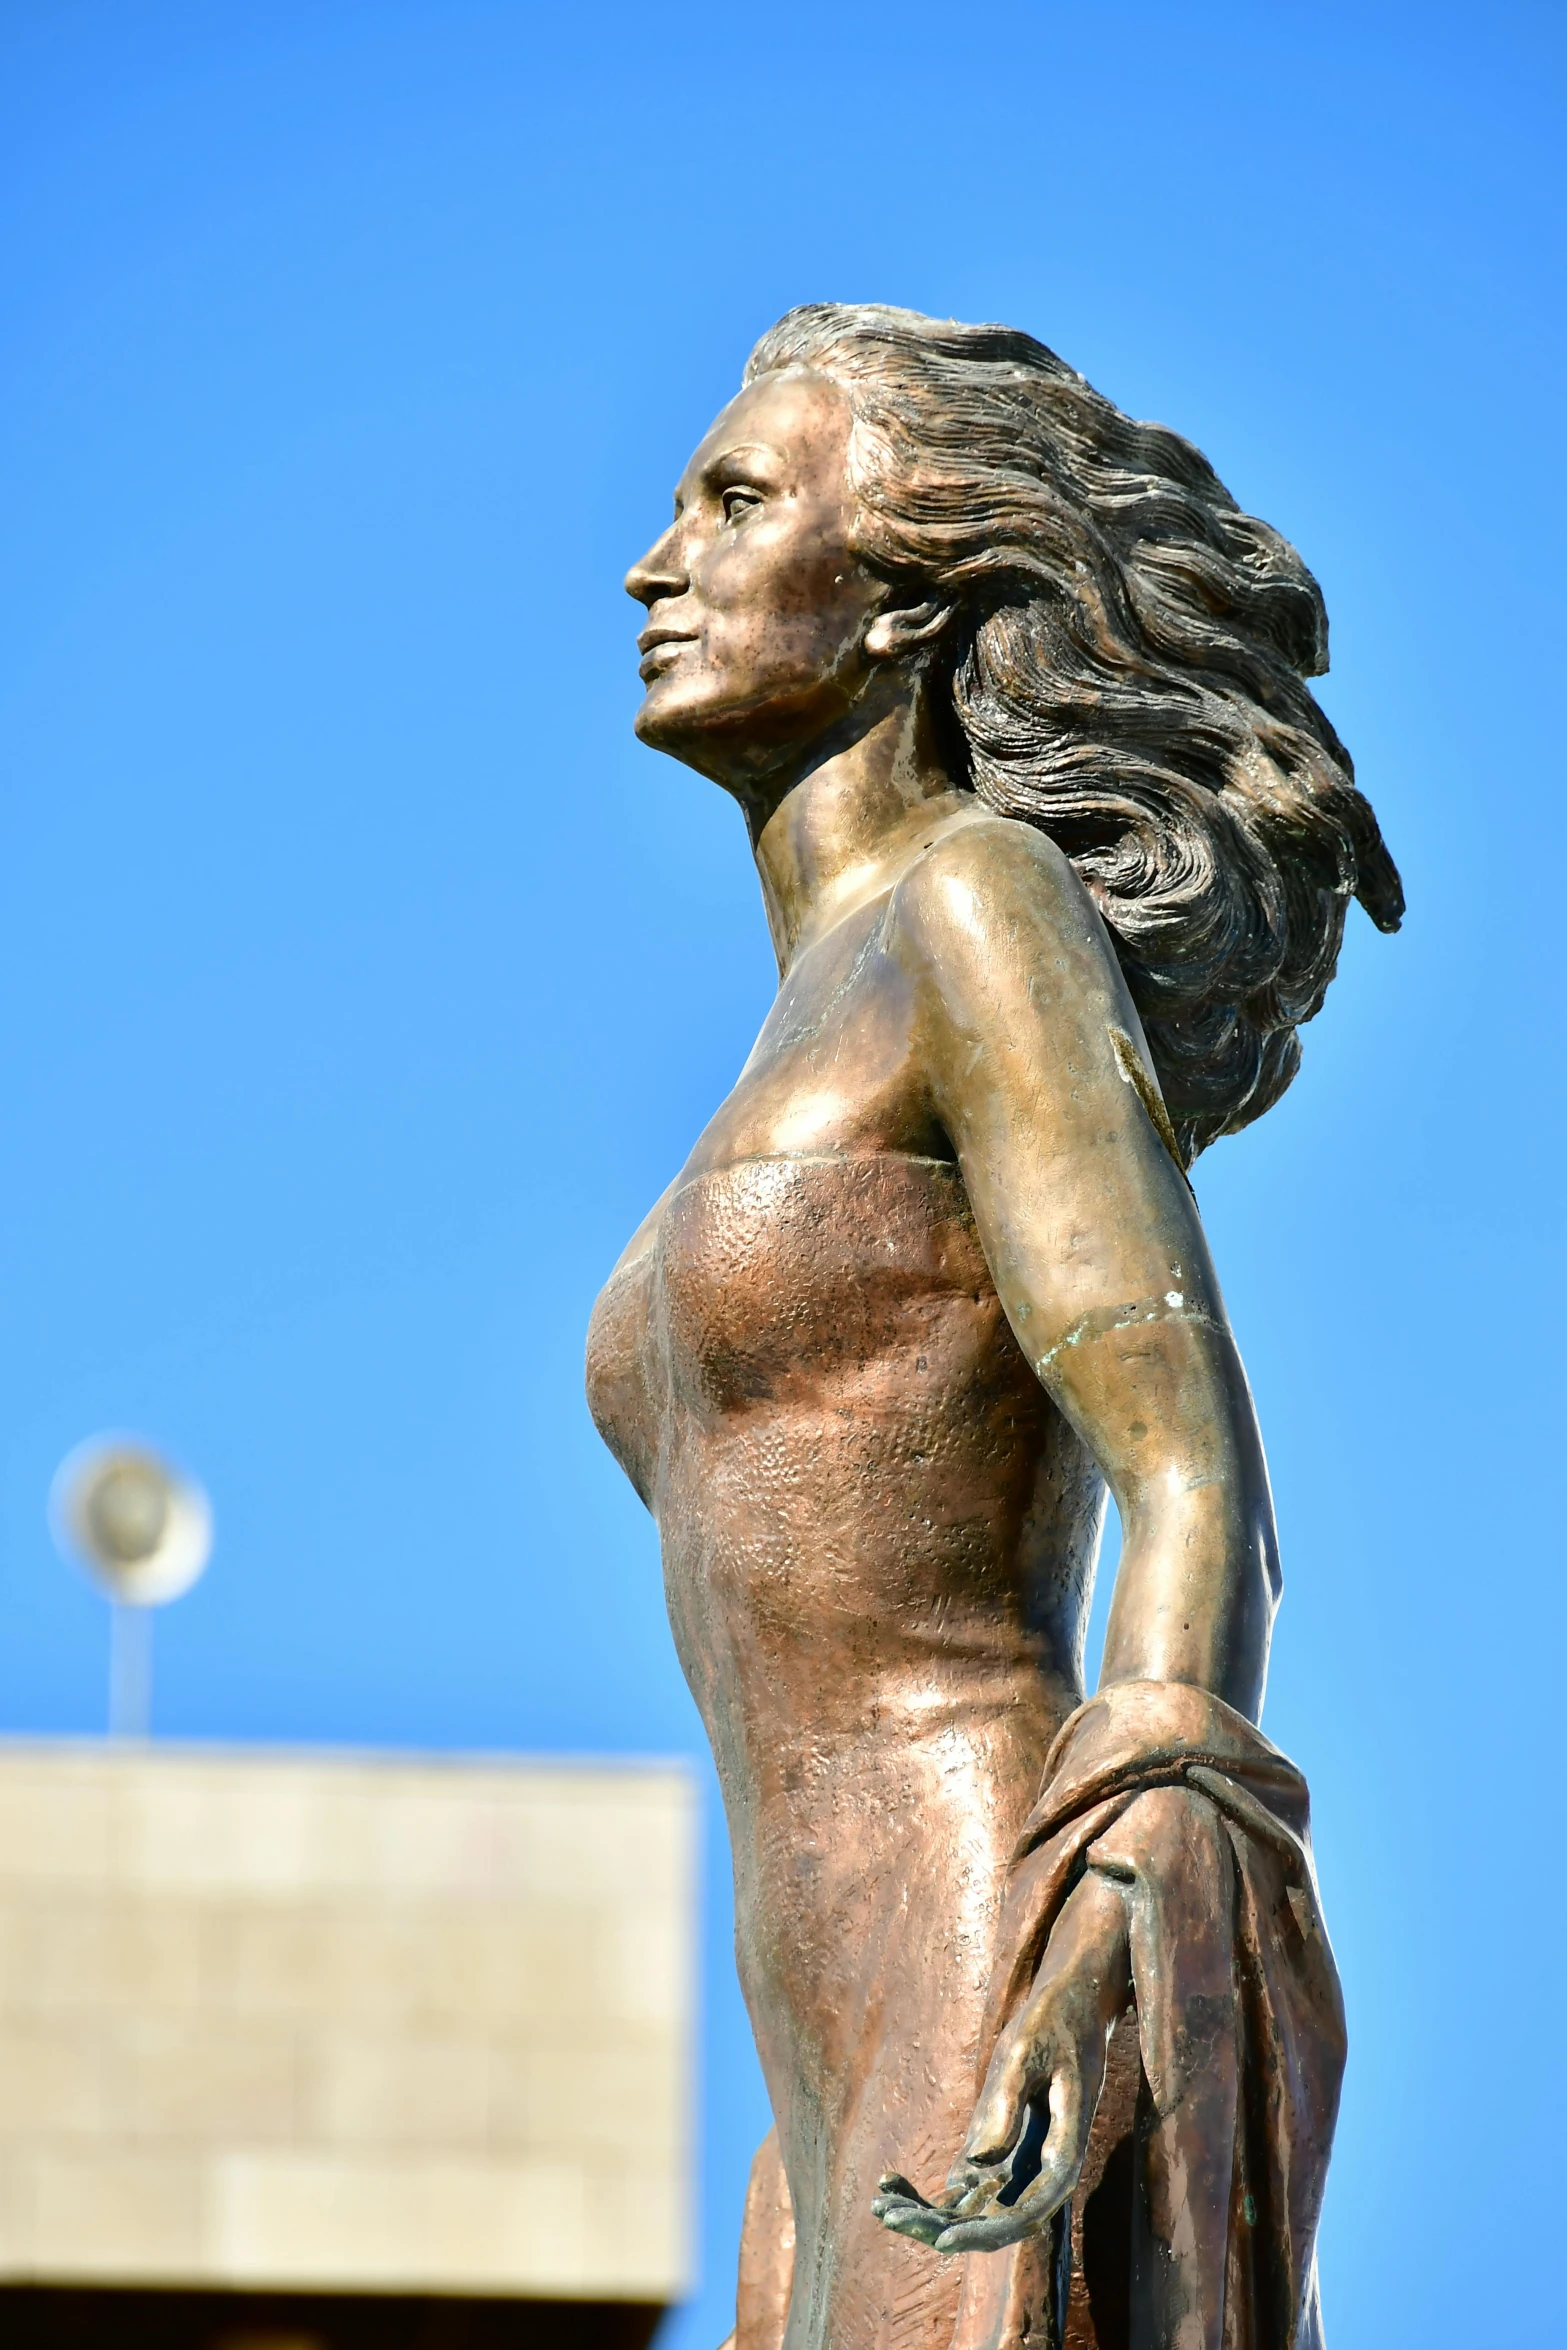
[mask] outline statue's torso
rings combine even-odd
[[[658,1518],[675,1639],[715,1749],[735,1851],[738,1952],[795,2204],[800,2249],[790,2343],[883,2335],[844,2316],[840,2295],[906,2311],[896,2338],[920,2349],[948,2338],[958,2280],[954,2263],[921,2264],[869,2216],[878,2171],[899,2147],[943,2166],[962,2136],[980,2068],[986,1995],[1003,1877],[1055,1731],[1080,1695],[1080,1642],[1102,1506],[1099,1478],[1024,1360],[1002,1312],[953,1153],[928,1101],[909,980],[883,939],[884,902],[864,908],[794,964],[744,1073],[599,1299],[589,1341],[589,1395],[599,1426]]]
[[[967,1822],[956,1841],[979,1866],[974,1895],[988,1912],[1011,1836],[1033,1797],[1047,1740],[1078,1694],[1076,1651],[1099,1510],[1099,1482],[1020,1354],[1000,1307],[952,1153],[925,1099],[906,979],[881,945],[880,906],[866,908],[796,963],[737,1086],[598,1303],[589,1343],[589,1394],[598,1423],[659,1519],[675,1639],[715,1747],[736,1846],[743,1963],[765,2002],[780,1967],[827,2032],[834,1999],[849,1998],[859,1960],[842,1903],[872,1899],[889,1843],[918,1875],[937,1852],[950,1872],[955,1844],[936,1816],[954,1804]],[[784,1908],[792,1920],[787,1952],[772,1928]]]
[[[797,1680],[821,1735],[853,1740],[938,1682],[960,1703],[1002,1683],[1049,1692],[1055,1713],[1077,1700],[1084,1585],[1100,1516],[1099,1480],[1022,1357],[1002,1312],[952,1149],[927,1100],[906,976],[882,947],[882,901],[861,910],[795,964],[739,1081],[598,1301],[589,1342],[589,1397],[599,1426],[660,1522],[676,1641],[720,1751]]]

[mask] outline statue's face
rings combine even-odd
[[[844,393],[820,375],[798,367],[758,380],[727,407],[695,452],[678,487],[674,522],[626,579],[627,591],[647,608],[648,620],[638,640],[646,695],[635,724],[641,739],[726,782],[777,770],[824,737],[853,708],[876,666],[864,647],[865,629],[889,591],[850,552],[851,497],[845,468],[852,418]]]

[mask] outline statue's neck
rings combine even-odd
[[[917,686],[908,697],[869,721],[862,732],[821,759],[779,793],[771,808],[747,808],[766,910],[782,975],[802,948],[887,884],[919,831],[941,812],[936,803],[960,800],[936,749],[923,690]]]

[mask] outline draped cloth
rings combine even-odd
[[[1299,1772],[1242,1716],[1203,1689],[1135,1681],[1106,1689],[1071,1715],[1050,1751],[1041,1795],[1016,1846],[1003,1904],[985,2049],[993,2051],[1026,2000],[1056,1916],[1086,1867],[1114,1883],[1126,1905],[1142,2079],[1134,2129],[1127,2350],[1322,2350],[1314,2248],[1346,2050],[1337,1970],[1323,1925],[1310,1844],[1307,1788]],[[952,2350],[1040,2350],[1061,2340],[1060,2273],[1049,2242],[1038,2238],[999,2254],[969,2254]]]

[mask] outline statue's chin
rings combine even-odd
[[[651,747],[661,750],[671,748],[666,716],[656,707],[656,693],[649,692],[636,714],[632,725],[637,738]]]
[[[710,710],[692,707],[689,700],[664,691],[661,683],[656,683],[647,693],[633,721],[636,737],[648,746],[693,765],[702,766],[707,750],[717,750],[725,738],[723,721]]]
[[[802,714],[798,702],[782,694],[769,703],[763,700],[727,700],[672,679],[656,681],[647,692],[633,722],[637,739],[729,788],[764,775],[821,732],[820,714],[813,710]]]

